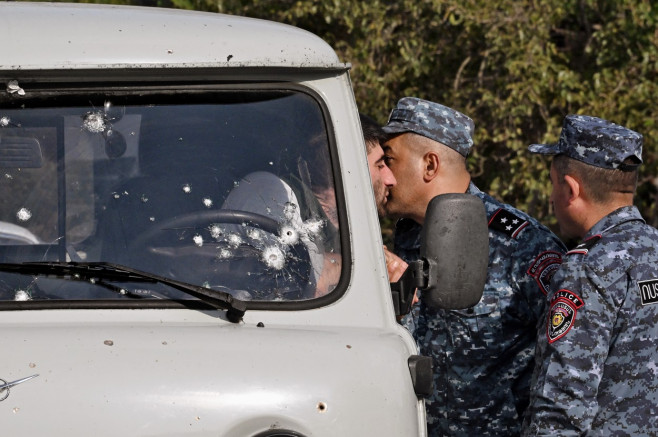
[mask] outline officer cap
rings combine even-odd
[[[392,110],[388,122],[383,128],[386,133],[393,134],[412,132],[423,136],[443,144],[455,150],[466,158],[473,144],[472,135],[474,128],[474,123],[469,117],[455,110],[437,103],[413,97],[404,97],[398,101],[397,106]]]
[[[642,161],[642,154],[643,136],[635,131],[597,117],[582,115],[568,115],[564,120],[559,140],[556,144],[533,144],[528,147],[529,152],[550,155],[562,154],[590,165],[606,169],[619,169],[625,171],[630,171],[636,169]],[[623,164],[624,160],[633,157],[634,164]]]

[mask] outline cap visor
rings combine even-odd
[[[410,130],[409,128],[404,126],[403,124],[396,122],[392,122],[382,127],[382,129],[385,133],[390,134],[394,134],[398,133],[409,132]]]
[[[528,146],[528,150],[532,153],[547,155],[555,155],[560,153],[558,146],[558,144],[533,144]]]

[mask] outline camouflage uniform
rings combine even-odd
[[[533,367],[537,323],[544,311],[545,295],[550,277],[559,265],[564,249],[561,242],[550,231],[528,215],[497,201],[471,184],[468,192],[482,199],[491,222],[489,234],[489,264],[486,286],[481,300],[475,307],[458,311],[435,310],[425,305],[422,299],[415,309],[413,318],[414,334],[422,354],[433,357],[435,392],[426,401],[429,435],[463,436],[518,435],[524,411],[528,403],[530,379]],[[411,220],[405,219],[400,221],[396,229],[395,252],[407,260],[418,259],[421,227]],[[508,230],[500,226],[498,218],[519,221]]]
[[[526,214],[500,202],[482,192],[472,182],[467,191],[483,200],[489,221],[489,265],[486,285],[481,302],[466,310],[437,310],[426,306],[423,298],[403,322],[413,333],[422,354],[433,358],[434,372],[434,392],[426,401],[428,432],[430,436],[457,436],[518,435],[529,395],[529,385],[533,367],[537,324],[544,311],[547,289],[550,278],[559,265],[565,249],[562,243],[553,233]],[[440,105],[406,97],[400,101],[385,129],[390,133],[406,129],[437,140],[466,156],[471,144],[472,121],[464,115]],[[396,226],[395,252],[407,261],[419,259],[421,226],[408,219],[401,219]],[[424,131],[414,126],[415,119],[425,123]]]
[[[524,425],[524,435],[644,435],[658,435],[658,349],[655,342],[658,337],[658,231],[645,223],[637,209],[626,205],[610,213],[593,226],[584,237],[583,243],[567,253],[563,264],[553,278],[553,292],[549,294],[549,308],[538,334],[538,353],[530,405]],[[565,122],[558,145],[531,145],[530,151],[548,154],[563,154],[601,168],[613,169],[622,167],[625,157],[634,156],[641,162],[642,139],[640,135],[623,127],[591,117],[569,116]]]

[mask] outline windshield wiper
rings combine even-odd
[[[246,311],[246,302],[235,298],[231,294],[192,284],[133,269],[126,266],[103,262],[26,262],[24,263],[0,263],[0,271],[13,272],[25,274],[48,276],[70,276],[78,280],[101,280],[121,282],[147,282],[164,284],[195,297],[217,309],[227,310],[227,319],[234,323],[240,322]]]

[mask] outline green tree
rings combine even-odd
[[[645,137],[645,161],[638,189],[637,204],[650,223],[658,225],[656,178],[657,159],[655,102],[658,97],[656,74],[658,67],[658,5],[646,0],[622,0],[615,2],[591,0],[500,1],[468,0],[387,1],[357,2],[345,0],[313,1],[256,0],[249,2],[233,1],[225,11],[285,22],[304,28],[321,36],[335,48],[342,59],[353,64],[352,74],[356,98],[361,110],[383,122],[399,97],[412,95],[444,103],[471,115],[476,123],[476,147],[469,161],[476,183],[500,199],[518,206],[550,225],[556,224],[548,209],[548,161],[527,153],[527,144],[556,141],[565,115],[575,113],[594,115],[622,124],[643,133]]]

